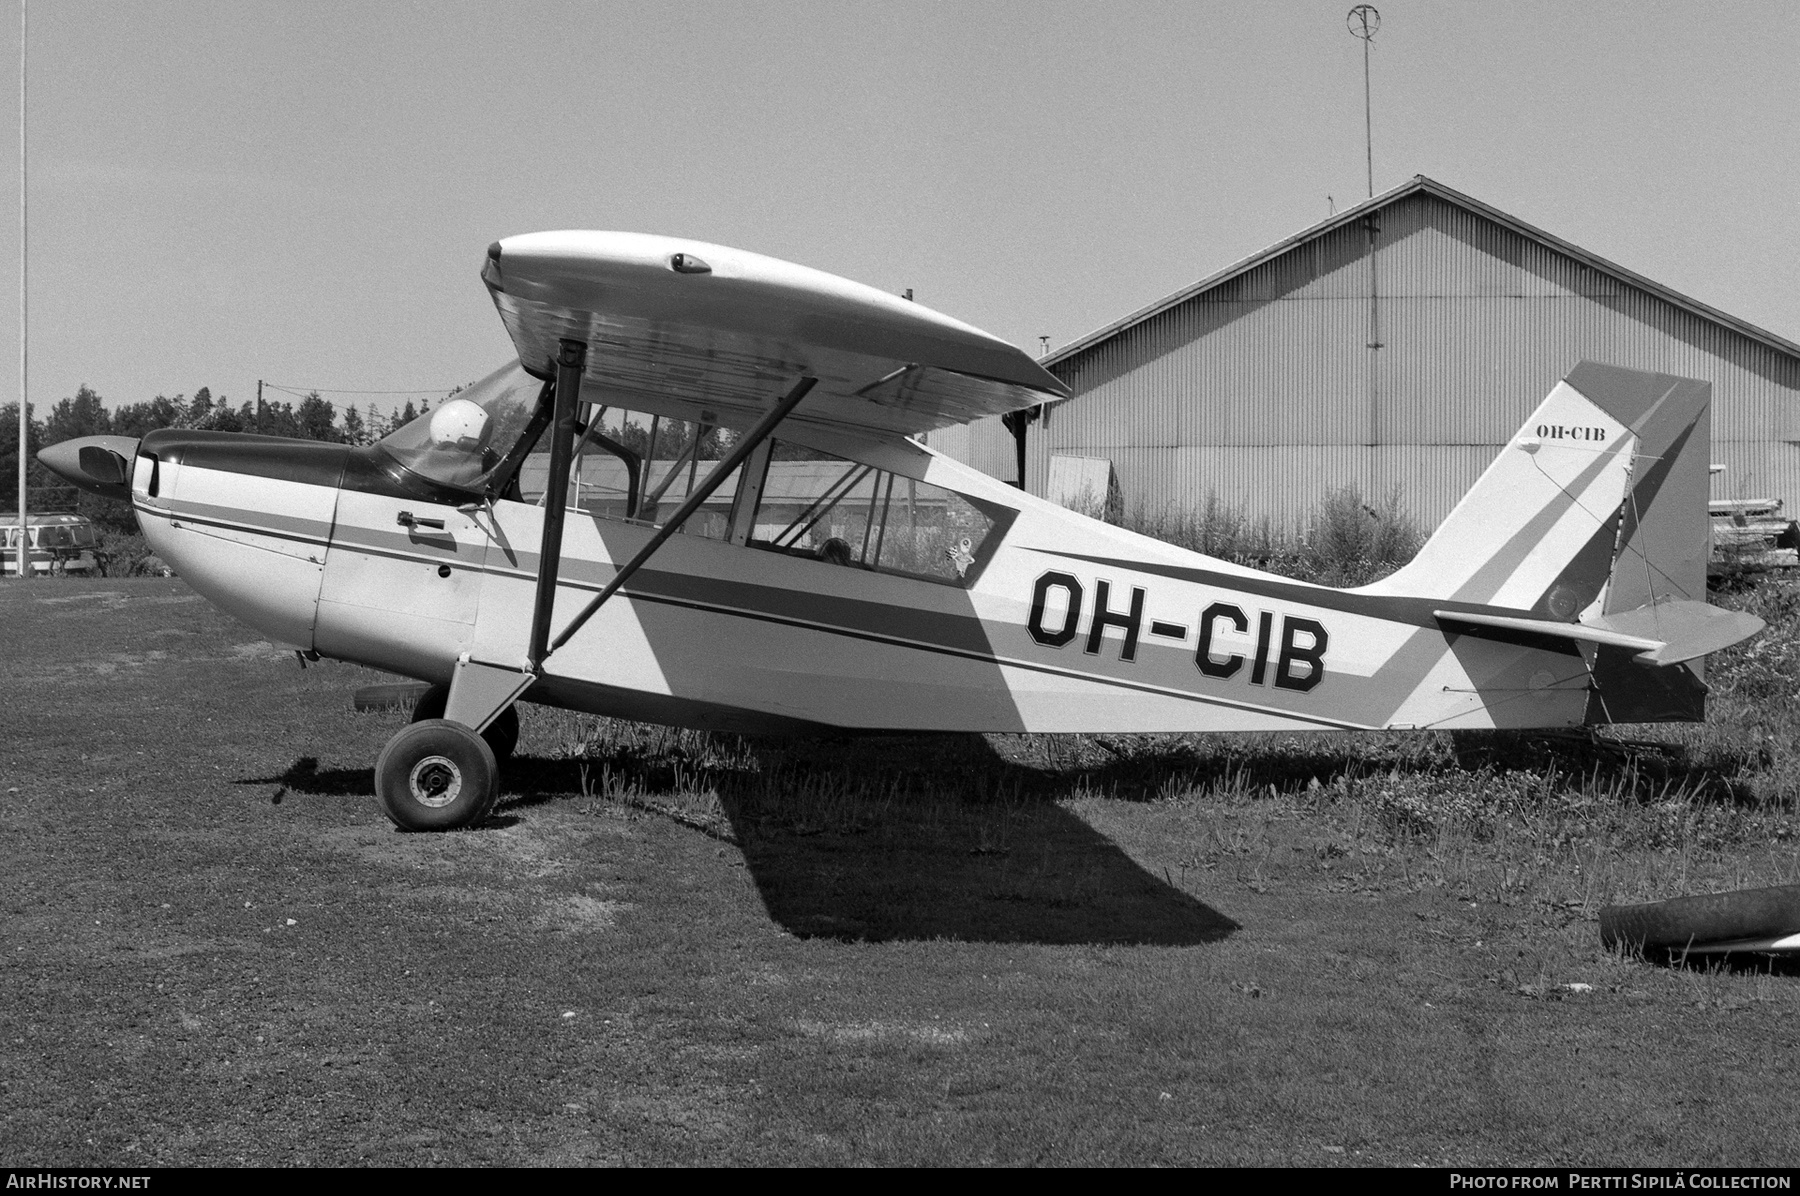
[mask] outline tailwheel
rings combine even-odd
[[[418,831],[447,830],[476,825],[489,814],[498,796],[498,770],[493,752],[484,738],[465,725],[442,719],[429,719],[412,723],[397,734],[382,751],[375,768],[376,792],[389,818],[402,829]]]
[[[516,705],[511,705],[495,718],[481,734],[488,744],[497,762],[504,765],[516,750],[520,732],[520,722]],[[426,720],[442,719],[446,710],[449,691],[446,685],[431,685],[418,699],[413,708],[412,721],[416,723]]]

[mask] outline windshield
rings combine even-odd
[[[468,490],[480,490],[527,427],[545,384],[529,374],[515,361],[499,369],[383,438],[377,445],[407,469],[437,483]]]

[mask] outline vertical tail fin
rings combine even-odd
[[[1608,612],[1618,562],[1659,562],[1666,575],[1655,570],[1622,588],[1631,609],[1653,599],[1644,593],[1704,596],[1709,384],[1583,362],[1555,387],[1409,565],[1377,585],[1380,591],[1510,608],[1550,619],[1572,620],[1608,592]],[[1697,530],[1698,546],[1685,543]]]
[[[1635,648],[1602,643],[1585,648],[1590,676],[1587,723],[1704,718],[1703,653],[1756,632],[1760,621],[1705,608],[1709,531],[1710,383],[1583,362],[1559,383],[1410,564],[1369,590],[1498,607],[1561,623],[1576,622],[1657,642],[1668,665],[1645,657]]]

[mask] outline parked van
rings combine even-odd
[[[96,530],[88,518],[72,514],[28,515],[29,557],[33,574],[77,574],[93,576],[101,572],[97,551],[99,540]],[[19,530],[16,514],[10,517],[0,514],[0,571],[7,575],[18,576]]]

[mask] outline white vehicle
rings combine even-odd
[[[452,828],[483,819],[497,796],[497,762],[513,748],[519,699],[652,722],[739,730],[1212,731],[1414,728],[1548,728],[1704,717],[1703,656],[1758,632],[1761,621],[1706,604],[1708,385],[1583,362],[1556,387],[1410,564],[1377,584],[1339,591],[1212,559],[1074,513],[942,456],[914,439],[928,430],[1059,401],[1068,389],[1017,348],[920,305],[817,271],[716,245],[627,233],[559,232],[514,237],[490,246],[482,273],[519,358],[370,448],[184,430],[60,443],[39,458],[73,483],[134,503],[148,543],[201,594],[277,641],[437,686],[379,757],[375,787],[391,819],[406,829]],[[613,437],[621,408],[651,421],[647,452]],[[731,432],[722,460],[701,459],[712,428]]]
[[[71,514],[27,514],[27,530],[29,541],[27,552],[32,572],[39,575],[66,574],[96,575],[99,571],[97,552],[99,540],[96,530],[88,518]],[[0,567],[6,575],[17,576],[19,572],[19,529],[15,513],[7,523],[8,516],[0,515]]]

